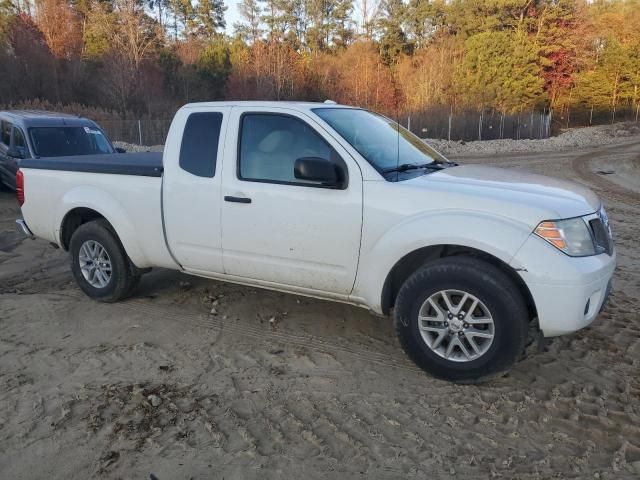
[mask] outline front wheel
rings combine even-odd
[[[501,270],[482,260],[466,257],[450,257],[437,260],[424,266],[411,275],[402,286],[397,296],[394,314],[395,326],[401,345],[410,358],[420,367],[436,377],[456,382],[477,382],[508,371],[524,350],[528,329],[528,319],[527,310],[521,295],[515,285]]]
[[[127,297],[136,284],[137,276],[133,274],[128,258],[116,235],[105,220],[96,220],[81,225],[74,233],[70,241],[71,269],[76,282],[83,292],[90,297],[99,301],[110,303]]]

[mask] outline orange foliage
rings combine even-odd
[[[319,82],[319,87],[326,97],[340,103],[355,105],[374,110],[393,114],[397,109],[400,99],[400,95],[396,88],[391,69],[383,63],[378,51],[373,44],[367,41],[358,41],[349,46],[346,50],[335,55],[323,54],[312,60],[310,67]]]
[[[78,15],[65,0],[37,0],[35,22],[42,33],[51,52],[57,58],[69,59],[78,57],[82,49],[82,31],[80,25],[80,19]]]
[[[235,52],[232,58],[233,68],[227,84],[227,97],[234,99],[253,99],[276,100],[295,99],[318,100],[331,99],[338,102],[390,113],[395,112],[399,101],[399,97],[390,68],[383,63],[377,49],[372,43],[364,41],[352,44],[347,49],[336,54],[320,53],[311,56],[297,52],[288,44],[273,42],[259,42]]]
[[[233,68],[227,82],[227,97],[242,100],[252,99],[271,100],[287,100],[303,98],[306,87],[306,70],[304,58],[288,44],[271,40],[273,41],[260,41],[249,47],[244,47],[232,57]]]

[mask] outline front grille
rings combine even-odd
[[[589,225],[591,229],[596,247],[598,253],[606,253],[611,256],[613,252],[613,243],[608,226],[603,222],[602,218],[596,218],[589,221]]]

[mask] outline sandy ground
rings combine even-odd
[[[460,161],[524,168],[585,183],[605,199],[617,241],[619,260],[611,302],[591,328],[552,341],[543,352],[531,352],[509,375],[481,386],[458,386],[429,378],[406,359],[393,334],[391,323],[358,308],[199,279],[168,271],[155,271],[145,277],[132,300],[108,306],[90,301],[73,285],[65,255],[42,241],[21,240],[12,224],[19,211],[12,194],[0,193],[0,477],[8,479],[148,479],[152,472],[158,479],[395,478],[522,478],[640,478],[640,298],[639,183],[640,136],[598,149],[465,158]]]

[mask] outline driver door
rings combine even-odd
[[[235,107],[230,119],[235,128],[230,128],[223,173],[222,232],[223,264],[227,274],[269,284],[286,285],[302,291],[314,291],[348,296],[352,289],[358,265],[362,218],[362,176],[358,166],[341,145],[323,131],[322,127],[302,112],[284,109],[243,108]],[[340,188],[331,188],[297,179],[294,173],[294,162],[304,156],[339,162],[349,180]]]

